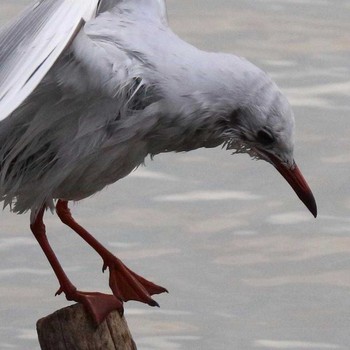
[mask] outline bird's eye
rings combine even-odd
[[[266,146],[272,144],[275,140],[275,139],[269,131],[265,130],[260,130],[257,134],[257,141],[262,144]]]

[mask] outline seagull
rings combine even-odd
[[[294,116],[287,99],[267,74],[244,58],[228,54],[203,51],[183,41],[169,28],[165,0],[38,0],[0,31],[0,200],[16,214],[30,212],[30,228],[52,267],[59,283],[57,294],[64,293],[67,300],[82,303],[97,324],[101,323],[112,310],[123,311],[123,303],[130,300],[138,301],[154,306],[158,305],[152,296],[168,291],[133,272],[74,220],[68,206],[68,201],[79,201],[92,195],[127,175],[143,163],[146,157],[165,152],[185,152],[200,148],[210,148],[220,146],[233,153],[244,153],[272,164],[286,180],[300,199],[316,218],[317,210],[315,199],[294,158]],[[103,262],[103,271],[109,269],[109,285],[113,294],[79,291],[66,275],[48,241],[43,218],[47,209],[56,212],[61,221],[73,230],[99,254]]]

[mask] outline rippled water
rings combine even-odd
[[[348,184],[350,165],[348,138],[350,126],[350,56],[349,21],[350,5],[348,1],[226,0],[169,0],[169,14],[171,25],[181,36],[205,49],[233,52],[246,57],[270,73],[290,99],[297,119],[296,158],[313,190],[319,204],[319,218],[314,221],[282,178],[267,164],[252,161],[246,156],[233,156],[219,149],[197,151],[185,154],[170,154],[158,156],[130,176],[97,195],[73,207],[76,217],[124,260],[132,268],[168,288],[171,294],[157,297],[162,309],[153,309],[131,302],[126,305],[127,320],[140,350],[199,349],[203,350],[250,349],[348,349],[350,341],[350,188]],[[30,235],[27,216],[16,216],[6,211],[0,215],[0,349],[38,349],[34,324],[37,319],[67,304],[63,297],[53,297],[57,283],[39,248]],[[108,291],[106,277],[100,274],[101,262],[91,251],[52,216],[48,215],[47,222],[52,243],[73,281],[82,289]],[[0,22],[11,17],[28,1],[0,0]]]

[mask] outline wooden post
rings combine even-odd
[[[50,315],[41,319],[37,323],[37,329],[40,345],[42,350],[137,350],[136,346],[133,340],[124,317],[121,317],[118,312],[112,312],[102,324],[97,327],[93,324],[92,320],[81,304],[76,304],[57,311]]]

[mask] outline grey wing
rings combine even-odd
[[[28,7],[23,13],[0,32],[0,120],[4,119],[16,109],[34,90],[64,50],[74,38],[83,24],[94,16],[98,6],[99,0],[41,0]]]
[[[81,199],[103,188],[106,184],[111,183],[124,176],[142,161],[135,157],[131,168],[125,168],[124,163],[115,161],[119,157],[115,145],[140,134],[137,125],[146,126],[139,122],[140,115],[139,108],[154,102],[148,96],[148,86],[153,86],[147,78],[155,75],[154,69],[145,63],[142,54],[119,45],[122,40],[127,47],[129,42],[138,47],[134,40],[129,40],[129,29],[123,32],[124,24],[119,11],[110,11],[87,22],[79,33],[70,35],[69,48],[61,50],[59,57],[33,88],[32,93],[27,91],[25,101],[21,100],[19,108],[12,104],[13,113],[0,123],[0,198],[5,204],[15,203],[14,210],[20,212],[33,208],[40,208],[44,202],[51,206],[51,198],[62,198]],[[159,0],[131,0],[123,2],[124,5],[141,11],[151,5],[148,12],[151,17],[161,15]],[[119,1],[106,3],[102,0],[101,11],[112,9],[102,5],[118,5]],[[79,25],[72,26],[73,21],[69,20],[71,30],[79,31]],[[147,116],[146,125],[157,122]],[[135,110],[135,117],[130,117],[129,109]],[[16,88],[16,82],[10,73],[13,88]],[[106,151],[114,149],[112,154],[101,156]],[[142,74],[140,79],[140,73],[149,70],[149,75]],[[145,23],[140,23],[141,28],[149,21],[145,17]],[[60,17],[65,27],[67,19]],[[32,66],[30,72],[35,75],[36,71]],[[74,0],[66,1],[66,5],[72,4]],[[16,73],[16,68],[12,68],[9,72]],[[57,7],[51,11],[57,15]],[[27,54],[32,57],[32,52],[28,49]],[[56,4],[54,0],[45,0],[50,2]],[[90,4],[98,5],[97,1]],[[121,146],[120,153],[125,149]],[[139,37],[140,45],[143,39]],[[105,176],[100,176],[102,170]],[[50,19],[55,17],[47,15]],[[76,19],[82,18],[81,14]],[[142,1],[143,6],[138,5]],[[120,128],[122,121],[124,126]]]
[[[167,11],[166,4],[165,0],[158,0],[159,5],[161,10],[162,16],[165,22],[167,22]]]
[[[166,1],[164,0],[155,0],[157,4],[159,9],[159,13],[162,19],[163,23],[168,23],[167,10],[166,5]]]
[[[159,16],[161,17],[163,23],[166,24],[168,23],[167,13],[166,2],[165,0],[143,0],[143,2],[149,2],[148,6],[154,7],[154,6],[158,7]],[[101,0],[99,5],[99,9],[98,12],[101,13],[109,10],[116,6],[116,5],[122,1],[123,0]],[[138,0],[141,7],[143,5],[140,0]]]

